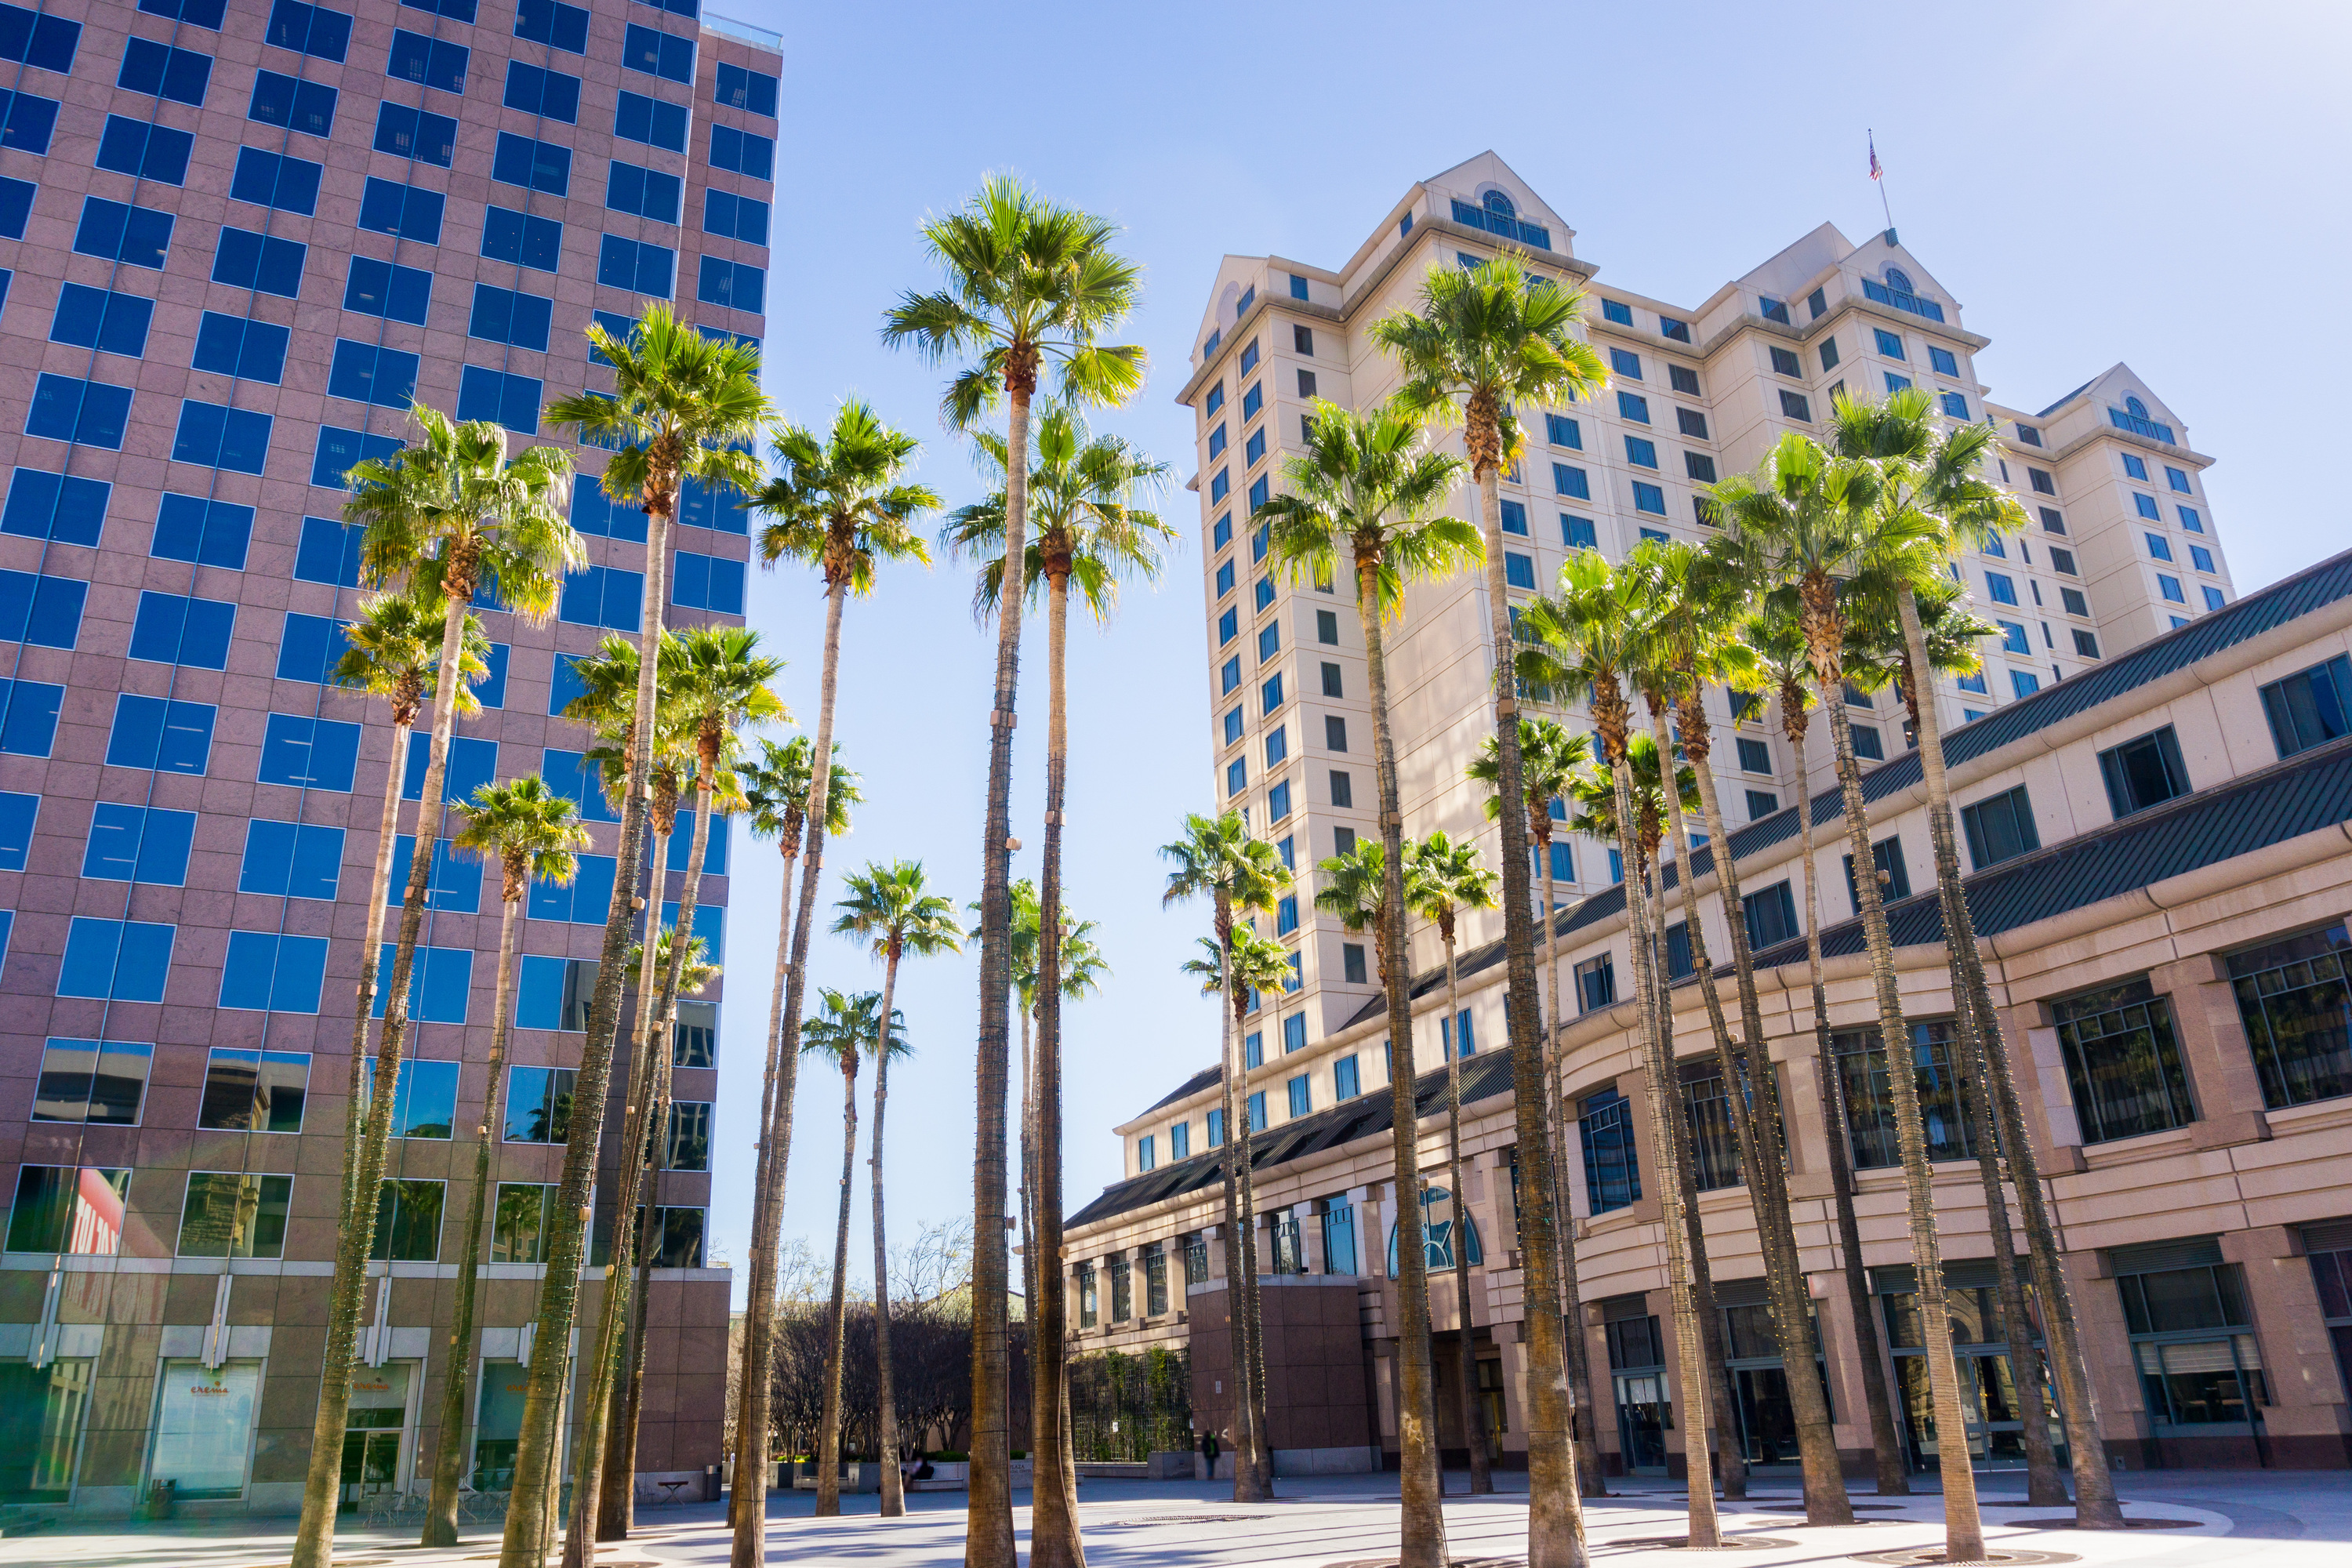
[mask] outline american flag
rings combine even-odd
[[[1869,156],[1869,177],[1875,181],[1883,180],[1883,170],[1875,153],[1874,138],[1870,141]]]

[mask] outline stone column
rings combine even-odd
[[[2194,1144],[2202,1150],[2269,1140],[2271,1133],[2259,1079],[2247,1042],[2243,1022],[2221,954],[2202,953],[2150,970],[2148,979],[2157,993],[2169,996],[2176,1037],[2189,1079],[2199,1116],[2193,1130]]]
[[[1297,1226],[1303,1271],[1309,1275],[1323,1275],[1326,1271],[1320,1239],[1320,1219],[1315,1212],[1313,1200],[1303,1200],[1290,1206],[1288,1213]]]
[[[2300,1229],[2290,1226],[2226,1233],[2220,1238],[2224,1258],[2242,1268],[2272,1405],[2262,1411],[2273,1466],[2282,1468],[2340,1468],[2346,1449],[2346,1433],[2352,1432],[2343,1384]]]

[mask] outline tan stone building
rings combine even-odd
[[[1244,520],[1300,437],[1304,395],[1364,405],[1395,384],[1364,326],[1415,296],[1422,273],[1518,245],[1538,270],[1583,288],[1612,386],[1566,411],[1523,410],[1527,452],[1504,490],[1512,588],[1532,594],[1573,546],[1620,553],[1647,531],[1698,538],[1697,486],[1755,459],[1784,428],[1816,428],[1837,388],[1879,395],[1898,377],[1931,387],[1950,417],[1997,420],[2030,530],[1958,564],[1980,613],[2002,626],[1980,679],[1938,691],[1948,766],[1969,841],[1969,897],[2052,1188],[2115,1462],[2346,1465],[2352,1342],[2352,1058],[2342,964],[2352,899],[2352,556],[2238,600],[2180,420],[2123,365],[2031,416],[1987,402],[1956,301],[1889,233],[1854,247],[1826,226],[1696,307],[1617,290],[1569,252],[1565,225],[1491,153],[1415,187],[1343,268],[1228,258],[1184,400],[1197,410],[1217,790],[1296,866],[1298,898],[1270,923],[1299,956],[1297,989],[1264,999],[1246,1027],[1265,1259],[1280,1279],[1349,1276],[1358,1297],[1356,1420],[1336,1432],[1337,1379],[1270,1362],[1276,1446],[1296,1465],[1363,1463],[1394,1442],[1387,1249],[1393,1220],[1384,1010],[1360,946],[1311,910],[1312,863],[1375,826],[1354,606],[1265,575]],[[1909,1263],[1881,1055],[1861,1031],[1872,1010],[1824,740],[1793,758],[1768,705],[1736,720],[1717,692],[1715,751],[1758,956],[1804,1249],[1842,1445],[1861,1465],[1869,1437],[1828,1198],[1826,1095],[1841,1099],[1859,1178],[1864,1247],[1914,1463],[1932,1458],[1906,1323]],[[1621,893],[1606,847],[1563,833],[1558,858],[1569,1184],[1604,1447],[1635,1471],[1678,1465],[1673,1373],[1655,1328],[1664,1281],[1633,1025]],[[1073,1218],[1069,1252],[1098,1342],[1223,1337],[1214,1066],[1120,1126],[1128,1176]],[[1859,712],[1870,807],[1923,1075],[1951,1284],[1990,1286],[1982,1193],[1941,1041],[1951,1010],[1917,763],[1885,699]],[[1466,921],[1463,1018],[1415,1021],[1424,1114],[1443,1089],[1441,1035],[1465,1042],[1475,1159],[1466,1183],[1488,1442],[1513,1452],[1521,1386],[1498,915]],[[1486,731],[1484,580],[1466,577],[1412,590],[1391,662],[1407,832],[1491,836],[1463,771]],[[1790,1453],[1749,1210],[1687,961],[1675,992],[1681,1075],[1742,1439],[1759,1463]],[[1970,1317],[1971,1452],[2000,1463],[2021,1429],[1996,1330]],[[1829,955],[1832,1069],[1819,1066],[1801,933],[1818,923]],[[1415,1008],[1445,1011],[1433,935],[1414,931]],[[1333,1314],[1269,1291],[1286,1314],[1330,1362]],[[1818,898],[1806,908],[1794,803],[1815,810]],[[1704,849],[1696,886],[1713,952],[1728,951]],[[1459,1451],[1451,1355],[1440,1354],[1440,1424]],[[1442,1122],[1423,1117],[1422,1169],[1440,1187]],[[1451,1290],[1438,1289],[1436,1332],[1458,1332]],[[1196,1407],[1217,1416],[1216,1375],[1197,1376]]]

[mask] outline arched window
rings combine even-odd
[[[1898,268],[1890,266],[1885,268],[1885,279],[1887,285],[1891,289],[1906,293],[1916,292],[1907,274]]]
[[[1431,1270],[1450,1270],[1455,1263],[1452,1245],[1454,1207],[1450,1192],[1444,1187],[1425,1187],[1422,1194],[1425,1265]],[[1475,1219],[1467,1219],[1467,1258],[1473,1267],[1483,1265],[1483,1249]],[[1387,1255],[1389,1278],[1399,1276],[1397,1226],[1392,1225],[1389,1235]]]
[[[1483,205],[1487,211],[1509,217],[1516,217],[1516,205],[1505,192],[1498,190],[1489,190],[1483,197]]]
[[[2135,417],[2147,418],[2147,407],[2143,401],[2135,395],[2126,397],[2126,411]]]

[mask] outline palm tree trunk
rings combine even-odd
[[[1023,1245],[1021,1249],[1024,1312],[1034,1340],[1038,1301],[1038,1260],[1035,1238],[1034,1150],[1034,1068],[1030,1009],[1020,1005],[1016,997],[1012,1008],[1019,1016],[1021,1029],[1021,1131],[1019,1188]]]
[[[1865,805],[1843,692],[1843,678],[1832,646],[1824,637],[1815,640],[1815,674],[1821,700],[1828,712],[1874,985],[1903,1163],[1918,1306],[1924,1334],[1945,1504],[1948,1561],[1978,1562],[1985,1551],[1973,1474],[1968,1453],[1934,1206],[1932,1172],[1927,1153],[1908,1033],[1900,1001],[1894,951],[1876,881]]]
[[[1240,1193],[1246,1142],[1235,1133],[1245,1121],[1240,1089],[1243,1074],[1235,987],[1233,980],[1230,902],[1227,893],[1221,888],[1216,894],[1215,925],[1223,952],[1225,994],[1220,998],[1222,1094],[1225,1151],[1223,1162],[1224,1233],[1223,1242],[1227,1278],[1227,1329],[1234,1381],[1234,1459],[1235,1501],[1261,1501],[1254,1457],[1255,1406],[1248,1395],[1244,1371],[1251,1359],[1243,1283],[1245,1264]]]
[[[1602,722],[1612,779],[1619,842],[1628,859],[1623,877],[1629,953],[1640,1017],[1639,1030],[1661,1215],[1660,1227],[1667,1253],[1671,1312],[1675,1324],[1676,1370],[1681,1389],[1688,1503],[1687,1547],[1706,1549],[1721,1545],[1708,1455],[1709,1384],[1714,1381],[1702,1351],[1699,1321],[1693,1299],[1690,1248],[1685,1221],[1680,1149],[1671,1129],[1674,1084],[1664,1053],[1661,1028],[1662,995],[1655,983],[1648,893],[1643,871],[1631,861],[1634,843],[1632,775],[1623,747],[1623,700],[1612,681],[1597,692],[1596,719]]]
[[[1528,1568],[1581,1568],[1588,1559],[1581,1505],[1574,1470],[1565,1325],[1553,1311],[1524,1313],[1528,1369],[1527,1427],[1529,1481]],[[1535,944],[1526,825],[1520,812],[1505,809],[1498,816],[1505,928],[1507,1028],[1513,1049],[1516,1147],[1549,1160],[1551,1131],[1544,1113],[1544,1061],[1538,1019]],[[1500,796],[1506,803],[1525,801],[1497,472],[1490,463],[1477,469],[1494,673],[1493,705]],[[1525,1299],[1541,1302],[1557,1301],[1560,1293],[1555,1272],[1559,1258],[1551,1191],[1543,1182],[1526,1184],[1520,1217]],[[1483,444],[1473,431],[1473,451],[1495,451],[1491,429]],[[1486,416],[1473,409],[1474,423]]]
[[[1008,997],[1011,984],[1010,800],[1026,547],[1029,427],[1035,361],[1016,356],[1008,374],[1005,532],[983,837],[979,1014],[976,1063],[971,1441],[965,1568],[1018,1568],[1012,1515],[1011,1412],[1005,1226],[1009,1027]]]
[[[2059,1391],[2075,1488],[2078,1526],[2089,1529],[2124,1528],[2099,1426],[2095,1391],[2075,1331],[2075,1319],[2038,1171],[2038,1163],[2013,1092],[2006,1040],[1999,1026],[1960,878],[1956,835],[1935,701],[1923,686],[1924,673],[1913,682],[1919,694],[1915,722],[1929,805],[1929,819],[1939,888],[1943,892],[1948,947],[1977,1020],[1978,1053],[1984,1063],[1987,1096],[2000,1121],[2000,1140],[2018,1194],[2034,1279]],[[1906,653],[1915,672],[1930,669],[1916,599],[1907,590],[1897,599]]]
[[[406,762],[414,722],[401,719],[396,707],[380,820],[378,846],[372,876],[353,1025],[353,1038],[349,1068],[342,1210],[347,1225],[356,1207],[357,1153],[364,1133],[367,1090],[363,1069],[377,985],[378,967]]]
[[[478,1132],[473,1184],[460,1241],[455,1302],[430,1500],[421,1546],[446,1548],[457,1544],[457,1506],[467,1425],[467,1389],[475,1351],[474,1315],[485,1220],[490,1189],[492,1130],[499,1126],[509,1027],[509,1009],[522,904],[520,888],[509,888],[503,901],[491,1043],[484,1110]]]
[[[350,1374],[364,1306],[368,1259],[373,1247],[380,1187],[388,1155],[391,1118],[373,1111],[393,1102],[410,1015],[410,989],[435,852],[439,845],[446,760],[454,721],[462,637],[472,586],[469,569],[454,561],[449,570],[443,636],[415,843],[372,1085],[363,1090],[370,1112],[357,1144],[347,1143],[344,1189],[350,1204],[340,1233],[330,1291],[328,1337],[292,1568],[329,1568],[341,1487],[341,1454],[350,1398]],[[394,816],[405,752],[394,752],[386,816]],[[362,1045],[373,1002],[362,1001],[354,1027]]]
[[[1450,1234],[1458,1320],[1457,1344],[1461,1424],[1468,1454],[1471,1494],[1490,1494],[1495,1490],[1480,1414],[1468,1247],[1471,1226],[1461,1142],[1460,1059],[1466,1043],[1460,1016],[1454,934],[1449,919],[1443,934],[1446,958],[1447,985],[1446,1019],[1440,1035],[1452,1035],[1451,1048],[1446,1051],[1449,1171],[1454,1215]]]
[[[1391,1031],[1391,1083],[1395,1205],[1396,1287],[1390,1296],[1398,1309],[1398,1413],[1402,1535],[1400,1568],[1444,1568],[1448,1556],[1442,1506],[1443,1481],[1438,1451],[1418,1145],[1418,1114],[1411,1009],[1409,956],[1404,938],[1402,817],[1380,614],[1381,598],[1377,559],[1358,560],[1360,623],[1365,641],[1383,859],[1382,912],[1378,935],[1381,973]],[[1517,798],[1507,783],[1501,791],[1506,802]],[[1528,1299],[1543,1300],[1530,1279]],[[1378,1255],[1376,1227],[1369,1247]],[[1547,1314],[1526,1314],[1537,1321]]]
[[[841,1367],[845,1337],[845,1280],[857,1115],[854,1056],[845,1068],[844,1152],[838,1206],[835,1252],[826,1324],[826,1348],[819,1436],[814,1456],[817,1470],[815,1517],[839,1516],[839,1473],[841,1459]],[[887,1014],[881,1028],[887,1032]]]
[[[1062,1244],[1060,1071],[1061,1053],[1061,901],[1068,750],[1066,675],[1068,571],[1048,572],[1048,737],[1038,952],[1036,1056],[1030,1096],[1035,1142],[1034,1166],[1025,1174],[1034,1227],[1032,1243],[1054,1266],[1033,1273],[1042,1297],[1028,1301],[1033,1473],[1032,1568],[1083,1568],[1085,1561],[1074,1489],[1065,1489],[1065,1454],[1070,1436],[1062,1424],[1066,1349],[1060,1258]]]
[[[786,1187],[808,955],[822,872],[843,617],[847,581],[828,579],[817,728],[812,741],[810,782],[797,907],[791,923],[791,954],[777,1026],[777,1088],[765,1141],[768,1152],[765,1215],[755,1233],[744,1363],[744,1394],[739,1401],[739,1428],[743,1443],[734,1479],[740,1501],[734,1511],[730,1568],[761,1568],[764,1555],[779,1230]]]
[[[1795,1239],[1780,1117],[1777,1077],[1766,1044],[1737,865],[1727,837],[1706,744],[1706,716],[1693,686],[1680,711],[1686,758],[1693,769],[1732,948],[1744,1048],[1735,1054],[1706,943],[1691,849],[1677,790],[1666,790],[1667,808],[1683,875],[1684,907],[1698,990],[1706,1005],[1741,1163],[1759,1231],[1773,1321],[1800,1452],[1808,1524],[1819,1526],[1853,1522],[1814,1345],[1810,1294]],[[1672,756],[1663,710],[1652,714],[1661,756]]]
[[[1234,994],[1235,1014],[1234,1039],[1241,1077],[1242,1121],[1235,1161],[1239,1205],[1242,1292],[1237,1300],[1245,1354],[1241,1363],[1241,1395],[1250,1406],[1249,1484],[1252,1499],[1260,1501],[1271,1496],[1271,1442],[1268,1408],[1265,1394],[1263,1322],[1259,1300],[1260,1261],[1257,1247],[1254,1167],[1255,1130],[1249,1115],[1245,1090],[1248,1064],[1240,1013],[1244,999],[1237,987]],[[1243,1462],[1236,1457],[1236,1489],[1241,1490]],[[1230,947],[1226,965],[1231,973]]]
[[[869,1160],[875,1270],[876,1354],[878,1405],[877,1452],[881,1468],[879,1510],[881,1517],[900,1517],[906,1512],[898,1447],[898,1438],[890,1343],[887,1234],[884,1198],[884,1127],[890,1042],[889,1028],[899,955],[894,947],[887,959],[881,995],[881,1024],[877,1047]]]
[[[1910,1482],[1903,1446],[1895,1426],[1874,1302],[1863,1258],[1842,1078],[1833,1049],[1822,963],[1818,874],[1813,853],[1813,806],[1803,782],[1809,776],[1805,758],[1806,722],[1801,692],[1784,688],[1781,699],[1784,731],[1790,740],[1799,790],[1798,812],[1805,902],[1805,926],[1816,1053],[1842,1268],[1855,1338],[1871,1432],[1878,1495],[1909,1495]]]
[[[1530,829],[1541,865],[1545,940],[1543,1012],[1546,1114],[1552,1135],[1543,1174],[1549,1184],[1555,1213],[1559,1306],[1566,1334],[1572,1409],[1572,1427],[1581,1493],[1586,1497],[1608,1496],[1598,1444],[1596,1415],[1575,1254],[1575,1224],[1564,1175],[1567,1136],[1559,955],[1559,923],[1555,909],[1556,883],[1551,861],[1549,820],[1538,823],[1530,812]]]
[[[636,1250],[636,1277],[625,1329],[613,1434],[608,1441],[597,1540],[625,1540],[634,1523],[635,1459],[648,1337],[646,1328],[655,1251],[653,1242],[661,1169],[667,1165],[675,1061],[674,1026],[680,979],[690,948],[713,812],[718,746],[707,746],[698,775],[697,809],[669,957],[659,982],[652,1020],[644,1034],[643,1053],[653,1068],[649,1106],[645,1121],[647,1131],[645,1216]],[[667,864],[667,838],[661,862]]]
[[[778,936],[772,984],[772,997],[755,1173],[752,1226],[747,1260],[750,1274],[756,1279],[764,1258],[772,1275],[773,1223],[769,1205],[772,1154],[769,1130],[773,1122],[780,1076],[780,1053],[783,1038],[782,1016],[793,932],[793,881],[800,848],[797,835],[788,827],[783,837]],[[748,1295],[743,1345],[739,1351],[734,1405],[736,1419],[732,1438],[728,1522],[731,1531],[740,1525],[745,1485],[748,1383],[754,1323],[764,1321],[772,1306],[754,1287]],[[764,1468],[764,1444],[755,1463]]]
[[[573,1107],[535,1320],[534,1343],[549,1348],[531,1359],[517,1454],[513,1495],[501,1549],[500,1568],[542,1568],[546,1552],[543,1500],[560,1486],[562,1445],[558,1421],[591,1215],[589,1204],[600,1152],[613,1058],[618,1032],[625,954],[635,914],[636,886],[645,862],[656,682],[665,598],[666,567],[646,573],[629,761],[614,889],[600,951],[599,970],[575,1083]],[[666,563],[678,493],[676,461],[657,441],[652,448],[655,475],[646,495],[647,563]],[[576,1490],[593,1489],[594,1471],[575,1468]],[[602,1414],[591,1407],[585,1420],[595,1423]],[[616,1214],[616,1231],[630,1217]]]
[[[1979,1024],[1971,997],[1956,988],[1958,1013],[1954,1068],[1961,1088],[1985,1199],[2009,1362],[2019,1408],[2027,1473],[2027,1502],[2033,1507],[2064,1507],[2070,1500],[2056,1463],[2048,1418],[2047,1380],[2041,1350],[2035,1345],[2015,1252],[2013,1232],[2001,1175],[1981,1053],[1975,1049]]]
[[[563,1552],[563,1568],[588,1568],[604,1516],[607,1451],[614,1405],[614,1393],[632,1290],[634,1251],[643,1226],[638,1216],[651,1121],[654,1068],[650,1046],[662,895],[666,889],[674,819],[654,810],[648,859],[651,865],[637,982],[638,1004],[632,1033],[608,1255],[597,1320],[591,1338],[582,1435],[574,1468],[575,1483]]]

